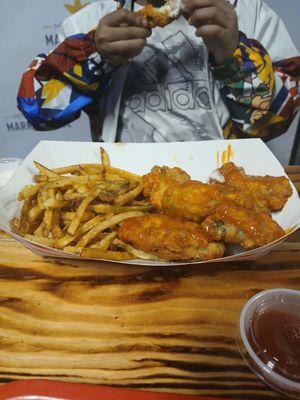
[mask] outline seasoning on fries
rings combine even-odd
[[[25,186],[19,194],[18,199],[24,202],[20,217],[13,220],[12,225],[17,233],[34,242],[88,258],[98,258],[121,261],[136,258],[133,254],[118,246],[113,243],[117,236],[117,231],[119,224],[129,218],[141,216],[154,209],[141,195],[143,189],[141,177],[128,171],[112,167],[109,156],[105,150],[100,148],[101,164],[81,164],[51,169],[38,162],[33,162],[38,171],[34,178],[36,184]]]

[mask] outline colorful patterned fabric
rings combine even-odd
[[[215,77],[223,82],[224,86],[221,92],[230,112],[231,118],[224,127],[224,138],[249,137],[260,137],[264,139],[268,139],[278,136],[287,130],[300,106],[299,80],[300,76],[300,57],[281,61],[273,64],[268,54],[261,44],[255,40],[250,40],[244,35],[240,33],[240,44],[233,56],[227,59],[223,66],[214,68]]]
[[[56,129],[73,121],[80,116],[80,112],[93,103],[105,90],[105,86],[113,69],[101,61],[100,56],[97,52],[94,43],[94,30],[86,35],[80,34],[69,37],[52,52],[48,56],[44,54],[37,56],[23,76],[18,95],[18,107],[36,130],[49,130]]]
[[[222,83],[221,94],[230,112],[230,118],[223,128],[225,138],[254,137],[260,137],[266,140],[284,133],[287,129],[300,106],[299,82],[300,74],[300,57],[281,61],[273,64],[267,52],[259,42],[248,38],[241,32],[239,45],[232,57],[228,58],[222,66],[212,66],[214,77]],[[80,116],[81,111],[97,110],[97,107],[90,107],[96,104],[100,97],[105,95],[109,81],[114,70],[109,64],[102,62],[94,44],[94,30],[87,35],[81,34],[75,35],[68,38],[52,52],[48,56],[40,55],[34,60],[23,76],[18,95],[18,106],[31,124],[38,130],[47,130],[56,129],[69,123]]]

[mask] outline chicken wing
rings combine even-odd
[[[235,165],[235,164],[231,162],[223,165],[218,171],[220,175],[224,178],[224,183],[233,187],[239,191],[248,195],[254,198],[258,208],[261,207],[262,212],[266,205],[270,211],[278,211],[282,209],[290,196],[292,195],[292,188],[288,179],[283,176],[279,177],[267,176],[256,176],[246,175],[244,169]],[[211,181],[216,182],[213,178]]]
[[[255,209],[256,204],[253,198],[226,185],[216,183],[208,184],[191,180],[180,185],[171,186],[164,191],[161,202],[161,207],[164,213],[171,216],[180,217],[193,221],[200,222],[208,216],[214,213],[217,207],[225,201],[230,201],[240,206],[250,209]]]
[[[212,242],[204,233],[200,226],[195,223],[158,214],[151,214],[144,216],[131,218],[125,221],[120,227],[118,231],[118,236],[122,241],[131,245],[139,249],[165,260],[195,260],[199,261],[212,259],[222,257],[225,250],[223,243]]]
[[[155,27],[163,27],[169,24],[176,19],[181,15],[182,1],[180,0],[168,0],[160,7],[154,7],[153,4],[149,4],[143,8],[138,11],[137,10],[137,14],[142,15],[147,18],[149,28],[151,29]],[[156,0],[154,3],[158,3]]]
[[[281,237],[285,234],[284,230],[268,215],[264,213],[258,213],[254,211],[243,208],[233,204],[221,204],[216,210],[214,214],[206,218],[202,223],[202,227],[207,234],[217,241],[222,241],[229,243],[239,244],[246,249],[251,249],[265,245]]]
[[[177,186],[189,180],[190,180],[190,176],[184,171],[177,167],[171,168],[165,166],[161,167],[156,166],[152,168],[151,172],[143,176],[143,193],[146,198],[149,198],[150,203],[154,206],[159,210],[161,209],[161,201],[165,191],[171,187]]]

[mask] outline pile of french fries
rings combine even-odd
[[[152,206],[142,197],[142,177],[133,173],[120,169],[112,167],[108,155],[102,147],[100,150],[101,164],[81,164],[52,169],[46,167],[37,162],[33,162],[39,173],[34,176],[35,184],[24,187],[19,194],[18,200],[23,202],[20,217],[12,219],[12,225],[15,232],[33,242],[87,258],[122,261],[136,258],[153,259],[153,255],[146,254],[121,241],[117,237],[117,231],[119,224],[129,218],[143,215],[152,211]]]

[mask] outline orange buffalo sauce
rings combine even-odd
[[[222,152],[222,165],[223,165],[231,161],[233,156],[233,150],[231,145],[230,144],[226,147],[228,148]]]
[[[231,161],[233,161],[232,160],[234,153],[231,145],[229,144],[225,150],[221,152],[221,158],[220,155],[220,151],[217,151],[216,154],[216,162],[217,168]],[[220,162],[221,160],[221,164],[220,166]]]

